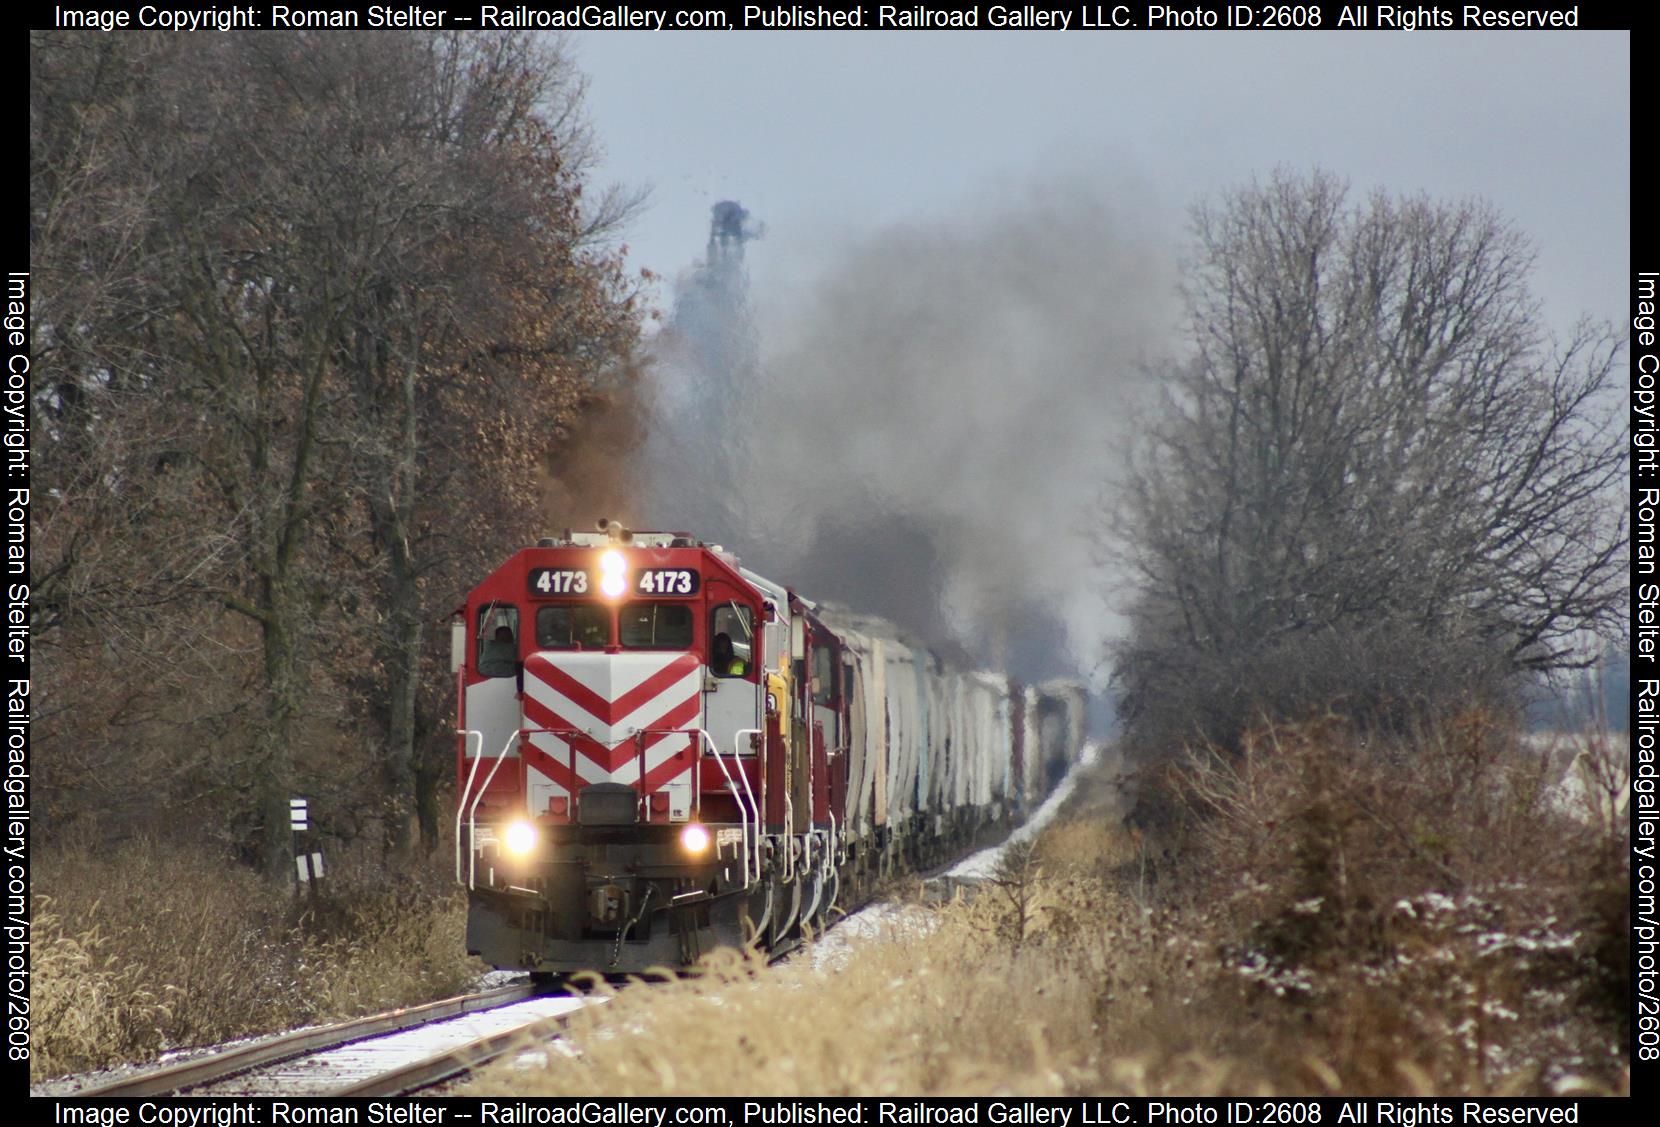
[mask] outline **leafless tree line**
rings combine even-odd
[[[481,569],[542,527],[541,503],[598,408],[626,393],[638,326],[637,295],[609,241],[638,198],[587,190],[594,145],[581,120],[581,82],[558,41],[476,35],[96,36],[41,33],[30,38],[31,210],[38,466],[32,532],[42,779],[57,826],[126,824],[158,810],[199,825],[272,870],[286,863],[288,796],[325,790],[342,824],[378,825],[395,847],[437,832],[436,793],[451,754],[439,641],[441,620]]]
[[[1138,452],[1131,496],[1110,522],[1111,539],[1136,581],[1129,636],[1116,657],[1132,736],[1157,747],[1205,738],[1228,746],[1256,719],[1333,706],[1368,724],[1503,698],[1525,677],[1583,663],[1614,632],[1627,597],[1625,464],[1612,377],[1620,345],[1611,327],[1583,320],[1565,342],[1551,337],[1527,284],[1534,257],[1529,240],[1487,203],[1375,194],[1357,201],[1333,175],[1280,173],[1195,209],[1193,258],[1184,267],[1191,354],[1167,373],[1168,393]]]

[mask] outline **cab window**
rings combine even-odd
[[[596,650],[605,648],[609,643],[610,620],[608,608],[592,604],[570,604],[538,607],[536,619],[536,644],[541,649],[569,650],[573,649]]]
[[[746,677],[754,664],[754,642],[749,608],[735,603],[727,603],[716,607],[712,613],[710,640],[710,670],[717,677]]]
[[[831,648],[823,644],[814,646],[812,653],[813,680],[812,699],[816,705],[829,705],[833,702],[835,694],[834,676],[836,669]]]
[[[619,620],[621,646],[630,649],[683,650],[691,648],[693,637],[693,620],[691,607],[684,603],[629,603],[621,608]]]
[[[480,674],[487,677],[511,677],[516,675],[519,656],[519,613],[517,607],[492,602],[479,609],[477,627],[477,667]]]

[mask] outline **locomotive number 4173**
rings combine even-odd
[[[585,595],[589,589],[589,577],[587,571],[578,569],[559,569],[537,568],[529,572],[529,586],[533,594],[550,595]]]
[[[648,569],[639,572],[636,583],[636,590],[645,594],[672,595],[691,595],[697,592],[698,572],[687,569]]]

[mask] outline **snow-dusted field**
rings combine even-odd
[[[843,966],[855,945],[876,939],[921,938],[935,927],[935,915],[923,905],[876,901],[847,917],[810,946],[808,953],[814,970],[833,971]],[[1085,744],[1078,761],[1036,811],[1003,842],[970,855],[935,880],[948,886],[977,883],[995,874],[1006,849],[1016,843],[1030,839],[1051,823],[1075,790],[1080,777],[1100,763],[1104,752],[1099,743]]]
[[[1011,845],[1032,838],[1049,824],[1072,794],[1082,773],[1094,767],[1102,755],[1101,745],[1091,742],[1082,747],[1079,758],[1059,784],[1027,821],[1017,828],[1004,842],[971,855],[948,871],[947,878],[960,881],[983,880],[995,874],[1004,852]]]

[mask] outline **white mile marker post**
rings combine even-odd
[[[293,844],[297,876],[296,893],[303,887],[308,887],[314,899],[317,894],[317,881],[322,877],[322,860],[320,852],[311,852],[305,849],[301,835],[309,832],[308,800],[302,797],[290,798],[290,826],[294,839]]]

